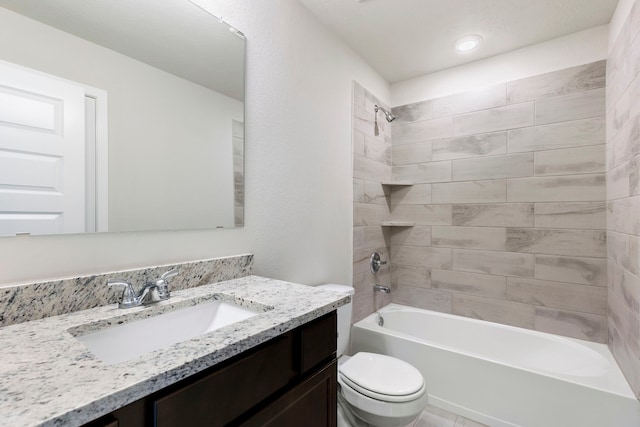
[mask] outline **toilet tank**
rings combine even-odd
[[[348,350],[351,324],[354,288],[349,286],[336,284],[325,284],[317,286],[319,288],[331,291],[345,293],[351,295],[352,301],[346,305],[342,306],[337,309],[337,328],[338,332],[337,345],[337,357],[341,356]]]

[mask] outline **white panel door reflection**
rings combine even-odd
[[[85,231],[85,89],[53,77],[5,62],[0,62],[0,235],[80,233]]]

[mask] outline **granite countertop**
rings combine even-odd
[[[174,292],[170,300],[149,306],[122,310],[114,304],[0,328],[0,346],[2,353],[0,368],[0,424],[10,426],[77,426],[97,418],[264,342],[334,310],[349,301],[348,296],[307,286],[254,276],[241,278]],[[73,336],[113,324],[144,318],[212,299],[217,298],[262,311],[266,310],[253,317],[127,362],[111,365],[104,364]]]

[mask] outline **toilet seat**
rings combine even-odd
[[[423,385],[417,392],[406,395],[392,395],[379,393],[372,390],[369,390],[355,383],[345,376],[341,374],[338,375],[342,381],[343,385],[346,385],[365,396],[378,400],[388,402],[399,402],[399,403],[412,401],[417,399],[425,393],[426,387]]]
[[[421,374],[415,367],[401,360],[386,355],[364,352],[360,352],[338,367],[338,376],[345,385],[366,396],[377,400],[389,402],[408,402],[420,398],[425,392],[426,388]]]

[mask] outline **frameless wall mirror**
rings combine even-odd
[[[243,34],[188,0],[0,0],[0,235],[111,232],[228,228],[243,225],[244,139],[244,75],[245,43]]]

